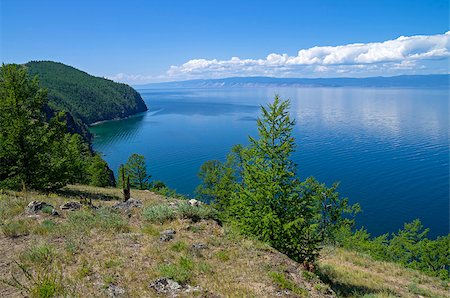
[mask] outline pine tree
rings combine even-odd
[[[128,176],[130,180],[130,187],[140,189],[142,190],[151,188],[151,184],[150,181],[151,175],[147,174],[145,158],[144,156],[137,154],[132,154],[128,159],[124,167],[125,172],[126,176]],[[121,178],[119,174],[119,187],[121,184]]]

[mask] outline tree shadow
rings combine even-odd
[[[108,194],[93,192],[88,191],[84,190],[79,190],[73,189],[63,188],[56,191],[57,194],[62,196],[69,197],[75,199],[81,199],[79,198],[94,200],[107,201],[116,200],[120,200],[122,199],[118,196],[113,194]]]
[[[337,280],[333,277],[333,273],[323,269],[319,268],[316,273],[322,282],[329,285],[332,290],[340,297],[361,297],[365,295],[375,294],[380,293],[384,293],[384,294],[388,293],[395,296],[397,294],[387,289],[375,289],[360,285],[357,285],[349,283],[344,283]]]

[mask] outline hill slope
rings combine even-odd
[[[0,297],[14,297],[49,288],[58,296],[91,297],[189,297],[336,297],[421,297],[449,297],[447,284],[413,270],[407,270],[395,264],[375,261],[366,256],[345,250],[332,248],[324,250],[316,275],[302,270],[300,265],[267,245],[256,240],[244,237],[228,226],[207,218],[199,219],[185,212],[183,217],[172,216],[162,223],[151,222],[148,218],[161,218],[174,208],[180,208],[181,201],[144,191],[132,190],[132,197],[142,202],[144,206],[114,212],[109,208],[120,200],[120,190],[79,186],[68,186],[56,194],[44,195],[36,193],[0,193],[0,276],[5,282],[14,284],[12,276],[26,287],[28,291],[0,282]],[[86,205],[75,211],[57,209],[60,215],[52,216],[46,208],[36,214],[28,215],[23,212],[29,202],[36,200],[58,206],[69,201],[78,200],[80,196],[92,200],[95,209]],[[161,242],[161,233],[173,228],[175,234]],[[33,278],[29,280],[17,264],[22,265]]]
[[[290,86],[295,87],[395,87],[418,88],[445,88],[449,86],[450,75],[446,74],[439,75],[407,75],[388,77],[349,78],[285,78],[263,77],[234,77],[219,79],[204,79],[181,81],[140,85],[134,86],[139,89],[152,88],[210,88],[233,87],[286,87]]]
[[[69,112],[76,118],[80,119],[87,124],[91,124],[98,121],[109,120],[117,118],[122,118],[148,110],[139,93],[126,84],[118,83],[102,78],[92,76],[84,72],[67,65],[60,63],[48,61],[32,61],[25,64],[30,74],[39,76],[41,86],[48,89],[49,93],[49,103],[52,108]]]

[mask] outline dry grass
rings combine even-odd
[[[366,255],[338,248],[330,248],[324,249],[320,263],[320,270],[324,276],[324,280],[328,282],[338,295],[342,297],[359,297],[363,296],[370,297],[450,297],[449,290],[449,284],[438,279],[427,276],[417,271],[404,268],[399,265],[387,262],[375,261]]]
[[[19,193],[9,192],[0,193],[0,223],[3,231],[0,235],[0,280],[12,281],[12,275],[35,292],[27,292],[0,282],[0,297],[20,297],[24,294],[31,296],[43,291],[49,291],[59,296],[94,297],[106,297],[112,285],[123,289],[126,297],[156,297],[156,292],[148,286],[159,277],[168,277],[190,285],[200,287],[201,292],[183,293],[182,297],[335,297],[330,287],[341,297],[447,297],[448,284],[394,264],[374,261],[364,255],[340,249],[326,248],[320,263],[320,276],[301,270],[298,264],[261,242],[244,237],[228,226],[223,227],[213,220],[194,221],[179,218],[159,224],[149,222],[143,215],[143,209],[135,208],[131,212],[115,213],[106,208],[121,199],[120,189],[79,186],[67,186],[56,194]],[[94,206],[105,207],[93,213],[87,206],[78,211],[64,212],[58,217],[43,214],[28,216],[23,213],[28,202],[35,200],[45,201],[56,207],[70,200],[79,200],[80,197],[92,199]],[[132,191],[132,197],[143,201],[144,208],[176,201],[147,191]],[[176,230],[175,239],[167,242],[159,242],[160,232],[168,228]],[[206,243],[206,248],[198,250],[192,248],[195,243]],[[33,276],[33,281],[28,279],[19,265]]]
[[[56,207],[68,201],[81,197],[92,198],[93,205],[106,207],[115,204],[121,195],[120,190],[80,186],[70,186],[55,194],[45,195],[34,193],[5,193],[0,195],[0,222],[26,221],[26,233],[11,238],[0,233],[0,277],[10,281],[13,274],[25,286],[39,290],[49,286],[41,280],[37,285],[28,280],[15,262],[25,266],[34,277],[47,275],[57,291],[64,289],[63,295],[85,297],[107,297],[110,284],[125,289],[125,296],[136,297],[154,297],[157,293],[148,286],[154,280],[161,277],[169,277],[192,286],[198,286],[202,291],[182,294],[188,297],[273,297],[278,295],[288,297],[333,297],[328,287],[317,278],[305,278],[298,264],[261,242],[243,237],[229,227],[223,227],[213,220],[192,221],[188,219],[178,219],[162,224],[154,224],[146,221],[140,208],[135,208],[131,212],[116,214],[104,209],[93,213],[86,207],[79,211],[64,212],[58,217],[42,214],[29,217],[23,211],[28,202],[35,200],[45,201]],[[160,204],[168,204],[169,199],[146,191],[132,191],[132,197],[143,201],[145,207]],[[19,289],[0,283],[0,297],[13,297],[22,295]],[[159,232],[170,228],[176,231],[175,239],[167,242],[159,242]],[[198,250],[192,248],[195,243],[206,243],[206,248]]]

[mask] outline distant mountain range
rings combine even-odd
[[[133,86],[138,89],[157,88],[211,88],[234,87],[327,87],[396,87],[419,88],[449,88],[450,74],[437,74],[435,75],[405,75],[389,77],[348,78],[286,78],[264,77],[234,77],[219,79],[203,79],[147,84]]]

